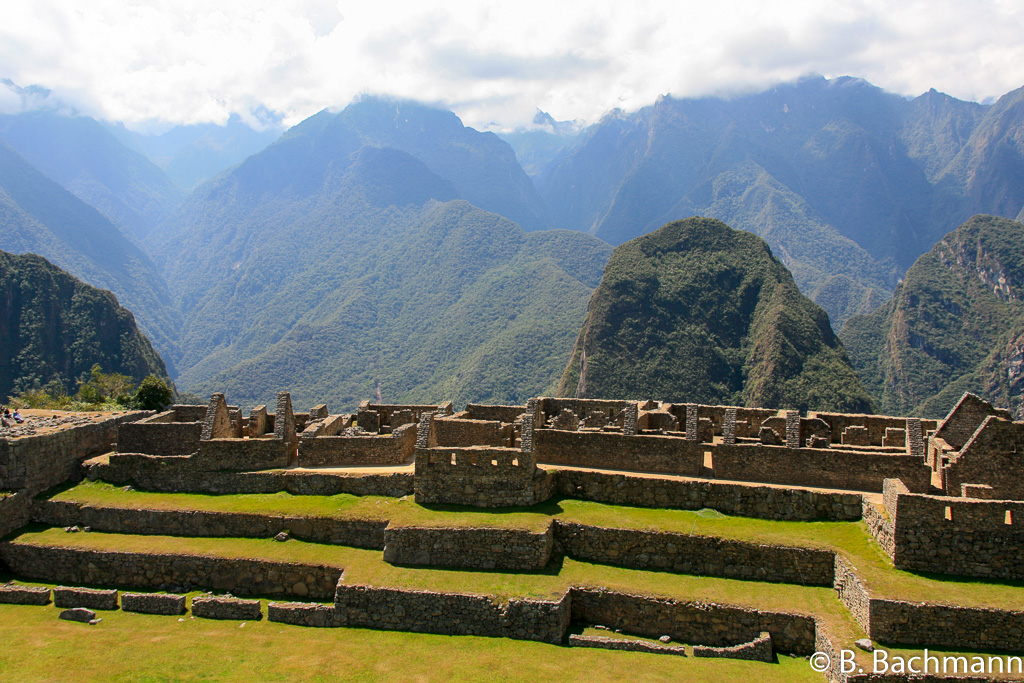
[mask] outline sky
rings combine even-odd
[[[360,94],[382,94],[430,102],[455,111],[466,124],[480,129],[507,130],[529,124],[539,108],[559,120],[595,121],[612,108],[634,111],[667,93],[677,97],[741,94],[810,74],[859,77],[892,92],[915,97],[933,87],[961,99],[989,101],[1024,85],[1024,4],[1017,0],[825,0],[622,2],[551,0],[413,2],[297,0],[2,0],[4,20],[0,25],[0,76],[22,86],[38,85],[53,91],[49,97],[85,114],[144,130],[180,123],[225,122],[233,111],[256,127],[268,117],[290,126],[326,107],[342,107]],[[35,103],[0,87],[0,111],[11,112]]]

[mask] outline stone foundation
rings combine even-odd
[[[107,590],[67,587],[60,586],[53,589],[53,599],[55,607],[68,608],[83,607],[96,610],[118,610],[118,590]]]
[[[686,656],[685,646],[662,645],[645,641],[599,636],[588,636],[576,634],[571,634],[568,639],[568,644],[573,647],[584,647],[658,654],[668,654],[680,656]]]
[[[0,585],[0,604],[49,605],[51,592],[49,588],[39,587],[30,587],[10,585]]]
[[[186,612],[186,596],[182,595],[152,593],[126,593],[121,594],[121,607],[123,611],[139,613],[165,615],[179,615]]]
[[[729,647],[713,647],[697,645],[693,648],[693,657],[716,658],[725,658],[765,662],[771,663],[774,659],[771,636],[768,632],[762,632],[753,641]]]
[[[262,617],[260,600],[245,600],[234,598],[204,597],[197,597],[192,600],[191,610],[193,616],[201,618],[227,620],[250,621],[259,621]]]

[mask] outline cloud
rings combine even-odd
[[[709,3],[521,0],[515,3],[454,0],[443,3],[356,2],[349,0],[164,0],[160,1],[90,0],[89,4],[40,0],[9,4],[0,31],[0,75],[20,84],[41,84],[81,112],[138,126],[148,122],[224,122],[234,112],[246,120],[265,120],[268,110],[291,125],[325,107],[342,106],[361,93],[379,93],[442,103],[454,109],[468,125],[508,127],[530,123],[538,107],[560,120],[596,120],[610,108],[637,109],[667,92],[679,97],[754,90],[812,72],[828,76],[855,75],[894,92],[915,96],[933,87],[960,98],[982,100],[1024,86],[1024,12],[1009,0],[905,0],[793,0],[771,4],[756,0]],[[0,94],[0,107],[13,106],[8,95]]]

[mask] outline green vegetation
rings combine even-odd
[[[669,224],[654,232],[617,247],[590,302],[584,325],[557,394],[590,398],[655,398],[672,401],[861,412],[871,411],[870,399],[859,383],[824,311],[799,292],[792,277],[761,239],[752,234],[736,231],[714,219],[693,218]]]
[[[149,341],[136,327],[132,314],[120,306],[112,293],[91,287],[36,255],[17,256],[0,251],[0,401],[13,393],[22,393],[21,406],[26,407],[55,407],[69,405],[67,396],[81,379],[76,401],[81,404],[101,405],[106,402],[125,403],[133,392],[135,383],[151,375],[166,381],[168,371]],[[103,375],[101,366],[113,372]]]
[[[84,482],[52,496],[53,500],[77,502],[101,507],[289,514],[350,519],[388,520],[397,525],[521,528],[543,531],[553,519],[612,528],[666,531],[759,543],[836,550],[851,562],[875,595],[905,600],[944,602],[954,590],[959,604],[1016,609],[1024,599],[1024,584],[919,574],[895,569],[861,522],[828,522],[774,521],[723,515],[712,510],[692,511],[629,507],[568,499],[552,501],[533,507],[489,511],[456,506],[422,507],[409,498],[400,499],[374,496],[295,496],[288,493],[219,495],[189,494],[169,494],[129,491],[101,482]],[[354,560],[331,554],[338,551],[334,546],[323,546],[327,554],[320,560],[348,568]],[[303,544],[304,552],[316,552],[317,544]],[[48,537],[56,540],[74,538],[61,533]],[[387,573],[388,569],[368,570],[367,577],[378,571]],[[566,567],[586,564],[567,562]]]
[[[173,403],[173,390],[166,381],[150,374],[136,387],[132,377],[118,373],[103,373],[99,364],[94,364],[87,379],[79,380],[77,393],[69,396],[59,380],[51,380],[46,386],[27,390],[9,398],[11,407],[54,410],[93,411],[131,409],[161,411]]]
[[[245,623],[187,618],[181,622],[171,617],[104,611],[101,623],[94,627],[58,620],[56,607],[0,605],[0,636],[6,645],[0,653],[0,677],[31,683],[59,679],[102,683],[128,681],[310,681],[317,682],[391,680],[448,681],[517,681],[562,680],[584,670],[590,682],[632,681],[641,670],[645,681],[717,683],[723,680],[754,680],[776,683],[821,681],[803,658],[780,657],[777,664],[701,659],[561,647],[529,641],[465,636],[446,636],[360,629],[313,629],[263,621]]]
[[[1009,370],[1017,364],[1016,351],[1024,340],[1024,308],[1017,283],[1024,281],[1024,224],[991,216],[975,216],[939,241],[931,251],[921,256],[907,273],[890,304],[868,315],[851,318],[840,334],[866,387],[875,395],[885,413],[943,417],[965,391],[971,391],[1020,415],[1024,380]]]

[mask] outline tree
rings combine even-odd
[[[148,375],[141,383],[135,393],[134,401],[135,407],[140,409],[161,411],[171,404],[173,399],[173,393],[170,387],[161,379],[153,375]]]

